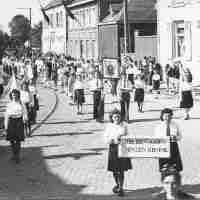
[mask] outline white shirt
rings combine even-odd
[[[182,137],[181,130],[177,123],[176,123],[173,121],[171,121],[170,126],[170,134],[171,136],[175,136],[176,138],[176,140],[180,140]],[[157,125],[155,129],[155,136],[158,137],[165,137],[167,136],[166,129],[167,131],[167,126],[166,122],[162,121],[163,122],[159,122],[161,123]]]
[[[152,80],[156,81],[160,80],[160,75],[159,74],[155,74],[152,76]]]
[[[7,104],[5,114],[5,118],[4,125],[6,130],[8,127],[8,123],[9,117],[19,118],[22,117],[25,119],[27,119],[27,112],[24,106],[18,102],[12,101],[11,102]]]
[[[191,91],[192,89],[192,84],[184,81],[182,82],[180,82],[180,91]]]
[[[141,80],[137,80],[137,78],[134,83],[136,89],[137,88],[143,88],[143,90],[145,86],[145,82]]]
[[[20,99],[22,103],[27,104],[25,103],[30,103],[31,101],[30,95],[28,91],[21,90],[20,93]]]
[[[104,142],[109,144],[112,141],[110,140],[114,140],[114,143],[118,144],[118,137],[120,136],[124,136],[128,134],[127,123],[123,122],[121,124],[117,125],[113,123],[111,123],[107,124],[104,135]]]
[[[84,89],[83,84],[84,83],[78,80],[76,80],[74,84],[74,89]]]
[[[101,81],[98,79],[93,79],[91,80],[90,80],[89,84],[91,92],[92,91],[99,89],[100,89],[101,85]]]

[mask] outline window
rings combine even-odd
[[[86,58],[89,58],[89,48],[90,50],[89,44],[89,40],[86,40]]]
[[[56,13],[56,27],[59,27],[59,13]]]
[[[60,27],[63,27],[63,14],[61,10],[60,15],[60,19],[59,22],[60,20],[59,24],[60,22]]]
[[[186,21],[174,21],[172,25],[172,30],[173,38],[172,36],[173,43],[173,47],[172,51],[173,57],[183,57],[187,59],[191,59],[191,23]]]
[[[53,19],[53,14],[50,14],[50,25],[53,29],[54,24]]]
[[[95,47],[96,41],[94,40],[92,40],[91,45],[91,57],[94,58],[95,56]]]

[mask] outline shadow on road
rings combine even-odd
[[[44,156],[44,159],[50,159],[65,158],[70,157],[76,160],[80,159],[84,157],[92,156],[103,155],[100,153],[70,153],[66,154],[60,154],[56,155]]]
[[[125,191],[126,196],[122,198],[115,195],[108,195],[86,194],[82,192],[88,185],[75,184],[71,184],[67,183],[66,176],[64,181],[53,173],[49,168],[46,163],[46,159],[52,159],[61,157],[65,157],[69,156],[78,159],[85,156],[91,156],[102,155],[98,153],[83,153],[48,156],[42,156],[42,147],[22,148],[22,160],[20,164],[17,164],[10,160],[11,153],[9,146],[0,146],[1,163],[0,172],[0,199],[7,199],[11,200],[15,199],[26,200],[30,200],[34,199],[41,200],[66,200],[114,200],[118,199],[131,200],[155,200],[159,198],[153,197],[153,193],[160,191],[160,188],[156,187],[137,190],[129,191]],[[200,185],[185,185],[184,190],[188,192],[197,193],[200,191]],[[105,149],[92,149],[95,151],[100,151]]]
[[[43,134],[44,133],[40,134],[35,134],[30,137],[48,137],[63,136],[67,136],[82,135],[87,135],[94,134],[94,132],[68,132],[66,133],[57,133]]]

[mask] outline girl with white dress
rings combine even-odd
[[[119,110],[118,109],[114,109],[110,114],[110,122],[106,127],[105,131],[104,138],[105,143],[109,144],[108,166],[108,171],[112,171],[114,179],[116,183],[116,184],[113,189],[113,193],[118,193],[119,196],[124,196],[123,183],[124,185],[124,172],[130,169],[132,169],[132,166],[130,158],[122,158],[118,157],[118,146],[120,142],[120,137],[128,135],[127,124],[126,122],[122,122],[121,118],[121,114]]]

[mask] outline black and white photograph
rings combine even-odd
[[[0,8],[0,167],[0,200],[174,200],[193,199],[200,200],[200,82],[200,0],[6,0],[2,0]]]

